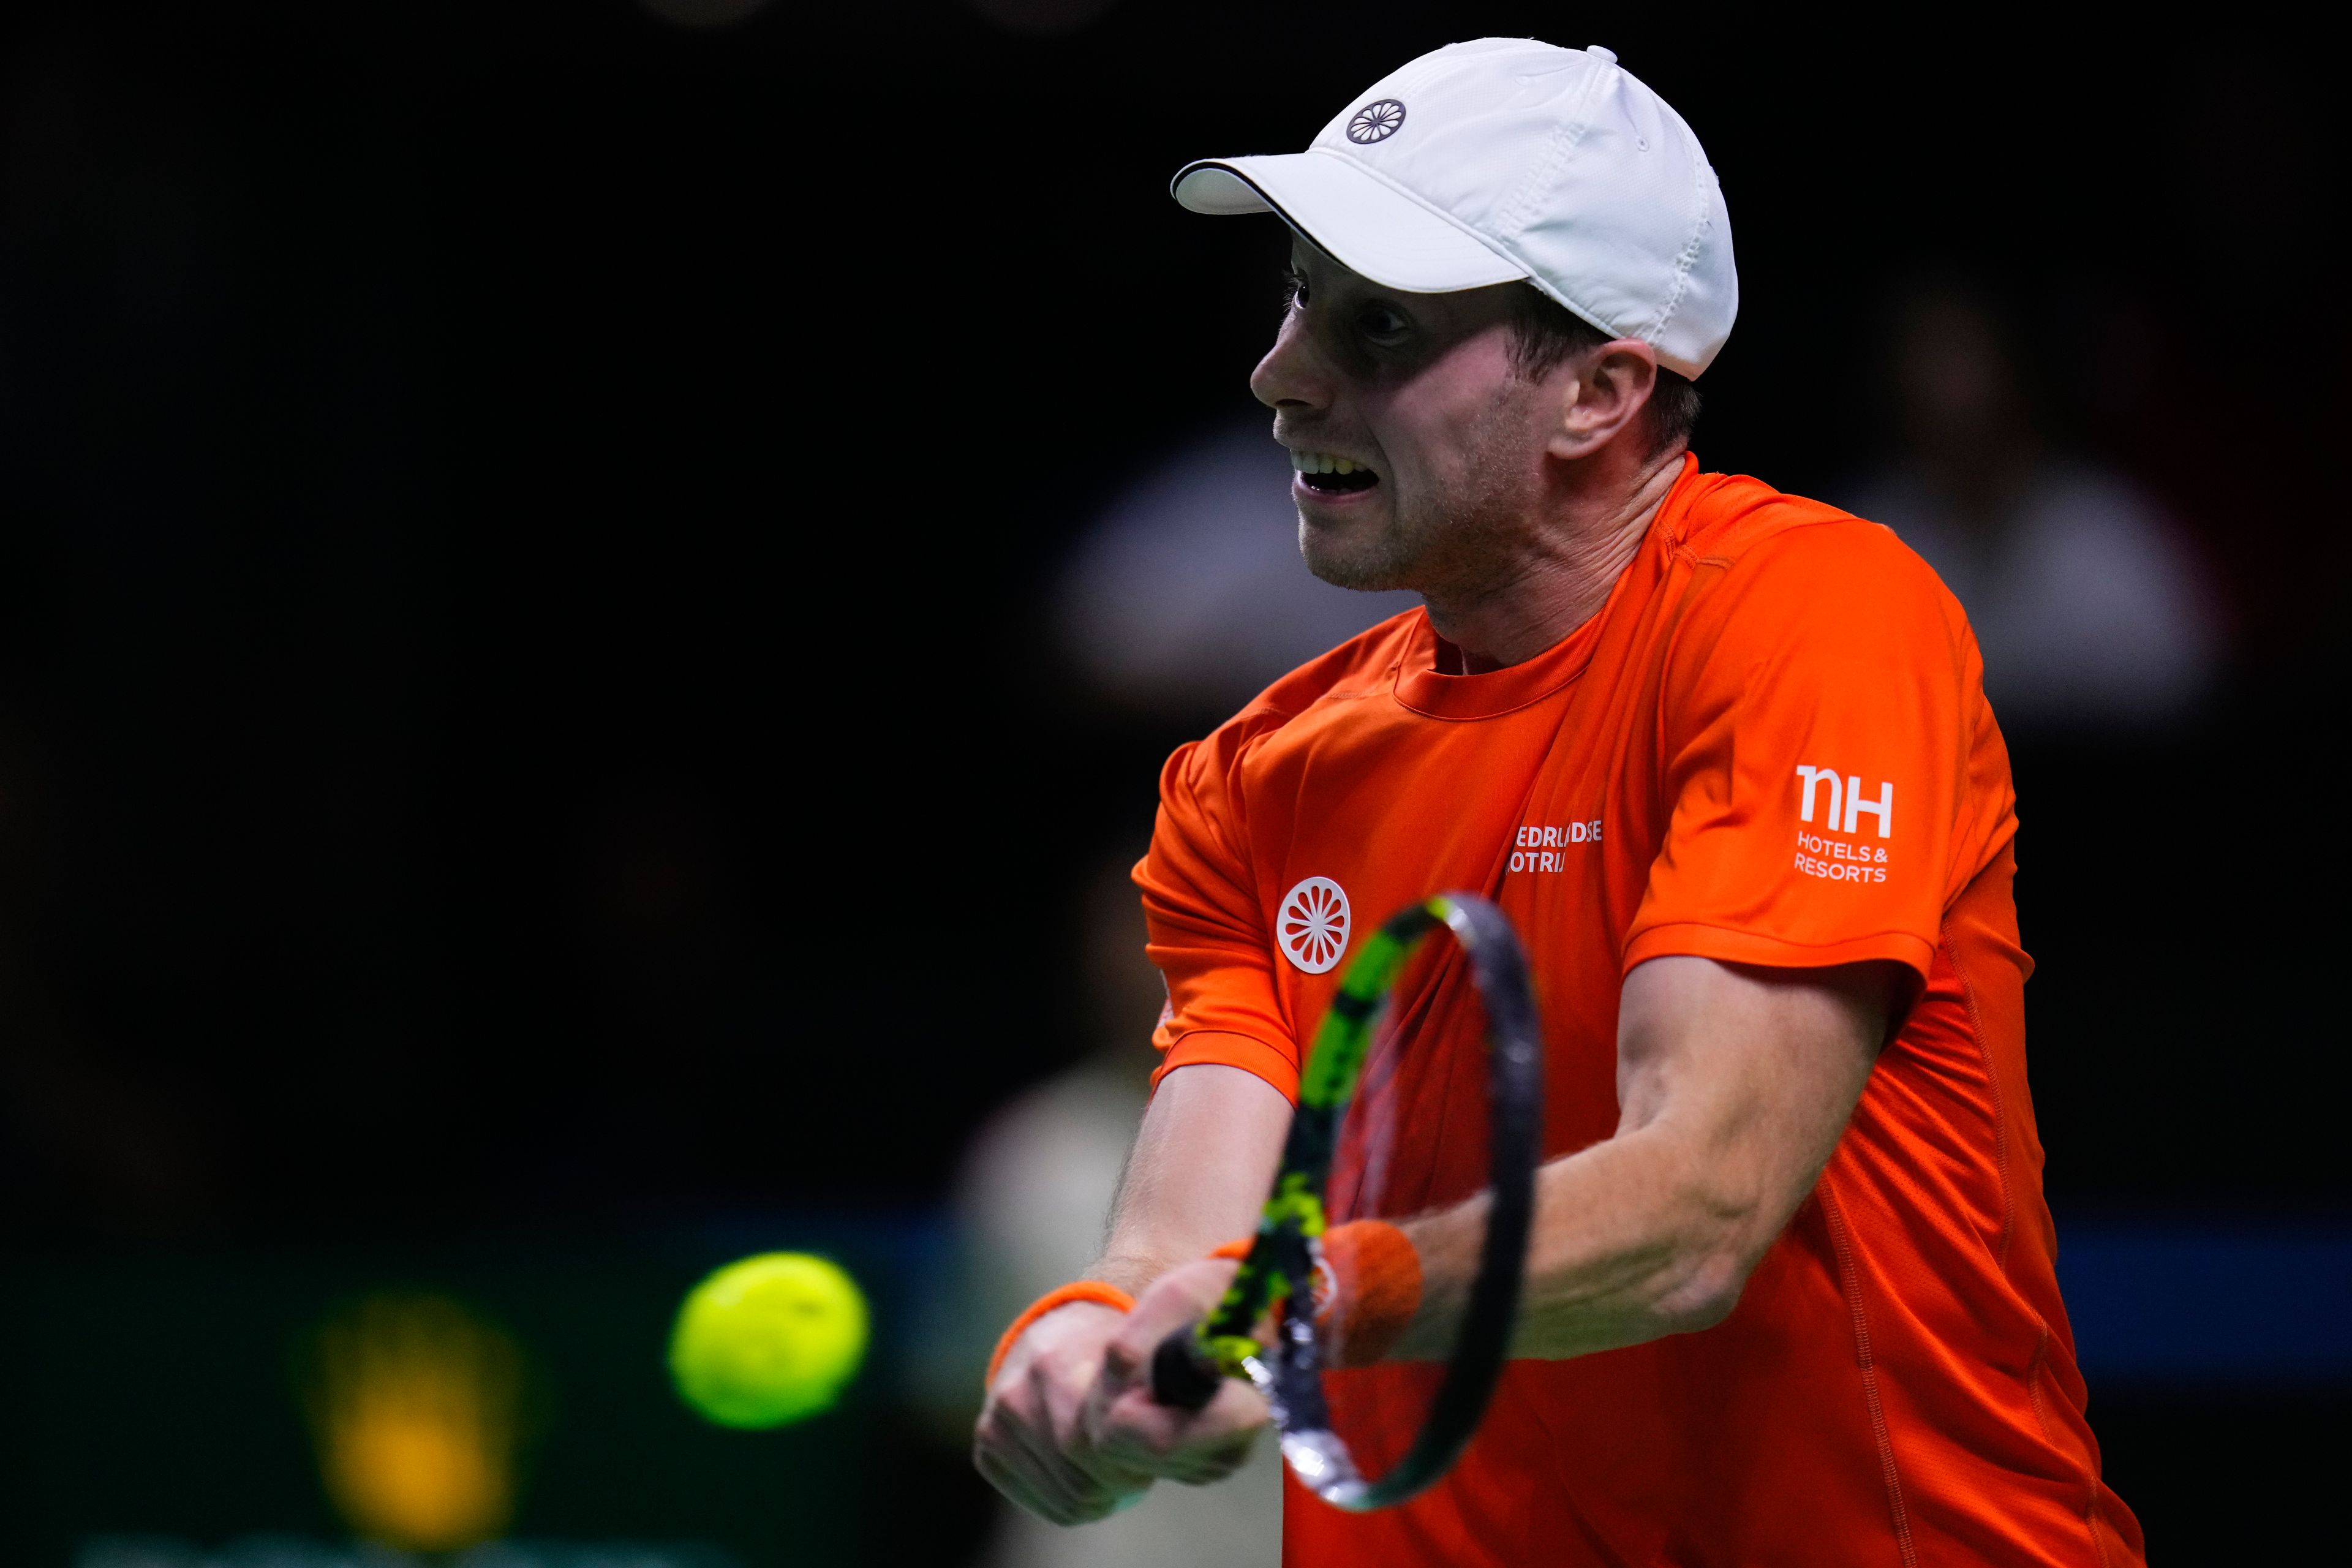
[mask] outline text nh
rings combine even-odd
[[[1833,769],[1799,765],[1795,773],[1801,781],[1801,820],[1812,823],[1820,785],[1827,784],[1827,810],[1823,825],[1827,830],[1855,834],[1860,816],[1866,814],[1875,817],[1877,836],[1883,839],[1891,836],[1894,787],[1891,781],[1882,783],[1875,802],[1864,797],[1860,777],[1847,774],[1843,781]],[[1844,807],[1842,826],[1840,820],[1841,801]]]

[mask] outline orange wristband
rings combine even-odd
[[[1384,1359],[1412,1322],[1423,1298],[1423,1277],[1416,1248],[1399,1228],[1378,1219],[1352,1221],[1332,1228],[1322,1237],[1326,1279],[1318,1279],[1318,1324],[1333,1350],[1333,1365],[1344,1367],[1368,1366]]]
[[[1417,1252],[1401,1230],[1383,1221],[1367,1218],[1332,1227],[1322,1237],[1323,1268],[1317,1282],[1318,1327],[1333,1352],[1332,1366],[1364,1367],[1384,1359],[1410,1324],[1422,1300],[1423,1280]],[[1208,1256],[1240,1259],[1255,1241],[1254,1236],[1225,1244]]]
[[[1123,1312],[1133,1310],[1133,1299],[1120,1289],[1099,1281],[1081,1280],[1063,1285],[1041,1297],[1017,1316],[997,1342],[985,1375],[983,1389],[992,1388],[1004,1359],[1019,1338],[1040,1319],[1063,1306],[1081,1301],[1107,1305]]]

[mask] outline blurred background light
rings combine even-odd
[[[2342,1394],[2352,1381],[2352,1227],[2311,1221],[2152,1223],[2087,1220],[2066,1228],[2059,1271],[2088,1376],[2100,1387],[2284,1390]]]
[[[278,1535],[257,1535],[206,1546],[154,1536],[105,1536],[87,1541],[72,1560],[73,1568],[411,1568],[424,1560],[372,1544],[330,1544]],[[739,1560],[713,1546],[648,1542],[614,1542],[588,1544],[551,1542],[496,1542],[430,1560],[438,1568],[741,1568]]]
[[[312,1346],[307,1401],[327,1491],[354,1535],[408,1550],[446,1553],[499,1535],[512,1516],[515,1501],[522,1362],[512,1338],[445,1297],[378,1295],[364,1299],[321,1327]]]

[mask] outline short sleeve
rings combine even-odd
[[[1150,957],[1166,981],[1169,1000],[1153,1039],[1163,1057],[1153,1083],[1178,1067],[1207,1062],[1249,1070],[1296,1100],[1300,1053],[1273,973],[1272,948],[1248,861],[1237,774],[1244,741],[1230,729],[1176,752],[1162,773],[1160,803],[1150,849],[1134,873],[1143,896]]]
[[[1622,966],[1676,953],[1773,967],[1812,967],[1892,959],[1927,980],[1950,896],[1956,823],[1966,784],[1971,728],[1982,709],[1981,669],[1962,612],[1928,567],[1882,527],[1847,520],[1789,529],[1730,563],[1706,565],[1663,669],[1660,746],[1668,826],[1627,939]]]

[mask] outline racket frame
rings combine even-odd
[[[1482,1420],[1514,1331],[1533,1215],[1535,1171],[1541,1158],[1544,1048],[1524,952],[1503,911],[1478,895],[1447,891],[1409,906],[1377,929],[1348,969],[1313,1042],[1274,1189],[1232,1285],[1211,1315],[1163,1343],[1152,1367],[1155,1393],[1166,1403],[1199,1408],[1224,1376],[1244,1376],[1266,1398],[1293,1473],[1323,1500],[1350,1512],[1400,1504],[1434,1483],[1453,1465]],[[1356,1092],[1382,1011],[1402,972],[1429,935],[1443,927],[1465,951],[1486,1013],[1490,1135],[1487,1226],[1461,1329],[1436,1395],[1405,1457],[1378,1479],[1363,1477],[1332,1424],[1321,1381],[1323,1348],[1313,1321],[1314,1278],[1320,1264],[1328,1179],[1345,1113]],[[1256,1340],[1255,1328],[1279,1302],[1272,1345]]]

